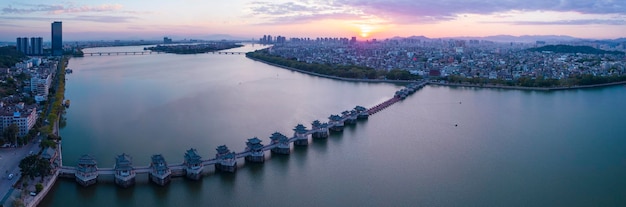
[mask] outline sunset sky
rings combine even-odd
[[[626,0],[317,0],[281,0],[277,1],[255,0],[139,0],[113,1],[94,0],[84,1],[21,0],[1,0],[0,5],[0,41],[14,41],[17,36],[43,36],[45,41],[50,41],[50,22],[63,21],[64,40],[158,39],[168,35],[178,38],[200,38],[215,34],[226,34],[247,39],[260,37],[264,34],[279,35],[290,37],[347,37],[356,36],[363,39],[419,35],[431,37],[483,36],[496,35],[566,35],[584,38],[611,38],[626,37]]]

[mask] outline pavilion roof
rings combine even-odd
[[[187,150],[184,156],[184,159],[187,161],[197,160],[201,160],[201,156],[199,156],[196,149],[192,148],[191,148]]]
[[[306,127],[304,125],[300,124],[298,124],[293,130],[298,133],[303,133],[307,131]]]
[[[124,153],[122,154],[117,156],[116,159],[115,169],[118,170],[122,170],[130,168],[132,169],[132,158],[128,155]]]
[[[90,155],[86,154],[85,154],[81,156],[78,161],[78,165],[97,165],[97,163],[94,157]]]
[[[230,152],[230,151],[227,146],[223,145],[219,146],[216,149],[219,155],[220,154],[225,154]]]

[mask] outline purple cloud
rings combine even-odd
[[[27,8],[18,8],[12,7],[10,4],[9,6],[2,9],[2,13],[5,14],[25,14],[39,12],[48,12],[58,10],[62,10],[64,6],[58,5],[47,5],[40,4],[36,5],[28,5]]]
[[[595,24],[606,25],[626,25],[626,20],[608,19],[580,19],[578,20],[571,20],[549,21],[524,21],[502,22],[485,22],[488,23],[504,23],[516,25],[591,25]]]
[[[128,16],[113,16],[105,15],[99,16],[83,15],[79,15],[69,19],[80,21],[87,21],[105,23],[116,23],[129,22],[130,20],[137,19],[136,17]]]
[[[340,6],[328,1],[321,1],[313,3],[301,0],[298,1],[282,3],[264,2],[253,2],[248,5],[248,8],[252,17],[259,18],[265,20],[264,24],[295,24],[327,19],[363,19],[362,14],[359,14],[359,11],[345,6]]]
[[[427,23],[452,20],[463,14],[491,14],[512,11],[541,11],[574,12],[585,14],[626,14],[626,1],[619,0],[506,0],[502,1],[486,0],[356,0],[314,1],[294,0],[296,1],[285,3],[254,2],[250,8],[254,16],[263,16],[277,24],[284,20],[288,23],[293,19],[298,19],[298,16],[306,16],[302,19],[313,20],[317,18],[332,18],[334,15],[326,15],[322,11],[330,11],[334,14],[340,16],[340,14],[358,16],[362,18],[375,17],[399,24],[410,23]],[[615,24],[611,21],[598,21],[596,23]]]
[[[118,4],[106,4],[90,6],[77,6],[70,4],[66,6],[61,5],[43,4],[25,4],[23,3],[18,5],[21,7],[14,7],[10,5],[2,9],[2,14],[25,14],[36,13],[41,12],[50,14],[73,13],[96,12],[105,12],[121,10],[122,6]]]
[[[332,19],[337,20],[350,20],[359,19],[362,17],[355,15],[350,14],[334,13],[329,14],[317,14],[303,15],[291,16],[275,17],[271,18],[269,22],[260,24],[261,25],[267,25],[288,24],[295,24],[306,23],[318,20]]]
[[[418,15],[423,16],[454,16],[465,13],[478,14],[491,14],[497,12],[504,12],[513,10],[530,11],[551,11],[566,12],[570,11],[588,14],[626,14],[626,1],[598,0],[509,0],[505,1],[483,0],[440,0],[436,1],[426,0],[337,0],[337,3],[347,5],[377,14],[397,15],[398,14],[408,16]]]
[[[24,25],[17,24],[13,24],[9,23],[0,22],[0,27],[24,27]]]
[[[298,4],[293,2],[282,3],[260,2],[251,2],[251,9],[254,15],[277,15],[294,14],[304,12],[313,12],[320,9],[314,6],[310,6]]]
[[[67,17],[27,17],[5,16],[0,16],[0,20],[25,20],[48,21],[85,21],[89,22],[108,23],[115,23],[128,22],[134,19],[139,19],[131,16],[119,16],[101,15],[97,16],[89,15],[77,15],[79,16]]]

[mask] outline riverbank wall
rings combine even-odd
[[[473,84],[451,83],[431,82],[428,84],[432,85],[448,86],[457,87],[467,87],[482,88],[501,89],[522,90],[545,91],[571,90],[576,89],[580,89],[593,88],[610,86],[621,85],[626,85],[626,81],[620,81],[622,82],[617,82],[601,84],[587,85],[578,86],[562,87],[534,87],[512,86],[497,85],[483,84],[485,85]]]
[[[41,192],[40,192],[34,197],[32,201],[27,203],[26,206],[29,207],[33,207],[38,206],[39,203],[45,198],[47,194],[52,188],[56,182],[59,177],[59,171],[57,170],[56,169],[54,173],[51,178],[46,179],[47,181],[44,186],[44,187]]]

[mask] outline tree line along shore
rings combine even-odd
[[[423,79],[418,75],[414,75],[405,70],[395,69],[387,71],[385,70],[376,70],[370,67],[350,65],[337,65],[301,62],[295,59],[289,59],[269,54],[266,49],[247,53],[245,54],[249,58],[259,60],[277,65],[322,75],[350,79],[354,79],[374,81],[391,80],[399,80],[406,81]]]
[[[241,47],[244,45],[227,42],[213,42],[215,43],[193,44],[171,45],[156,45],[158,46],[144,48],[144,50],[148,50],[156,52],[161,52],[177,54],[197,54],[211,52],[215,52],[221,50],[231,49],[234,48]]]

